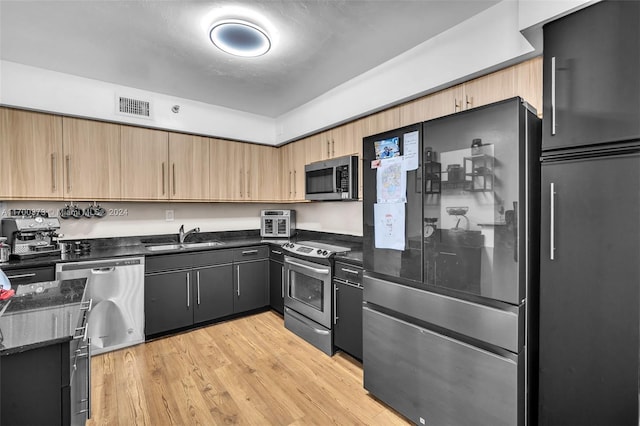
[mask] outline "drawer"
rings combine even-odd
[[[342,280],[350,282],[355,284],[362,285],[362,273],[363,269],[357,266],[349,264],[336,261],[334,271],[334,277]]]
[[[269,257],[269,250],[268,246],[252,246],[233,250],[233,258],[234,262],[249,261],[259,259],[265,259]]]
[[[8,277],[13,287],[20,285],[46,281],[51,281],[55,280],[55,269],[53,265],[49,267],[33,268],[16,269],[5,271],[6,276]]]
[[[160,255],[154,256],[147,256],[145,260],[145,273],[174,270],[187,269],[191,268],[192,264],[192,253],[185,253],[183,254]]]
[[[282,263],[284,260],[284,253],[281,247],[273,246],[269,246],[269,256],[271,260],[274,260]]]
[[[234,255],[233,250],[225,249],[227,250],[210,250],[191,254],[191,265],[194,267],[202,267],[219,265],[224,264],[229,264],[233,262],[233,257]]]

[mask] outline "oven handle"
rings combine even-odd
[[[308,266],[304,264],[300,263],[288,259],[287,258],[286,263],[312,271],[319,274],[323,274],[326,275],[330,273],[330,269],[321,269]]]

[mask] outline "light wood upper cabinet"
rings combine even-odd
[[[538,116],[542,118],[542,109],[543,85],[542,81],[543,67],[543,60],[542,55],[516,65],[515,68],[516,94],[520,96],[536,109]]]
[[[61,199],[63,195],[62,164],[63,155],[62,142],[62,118],[58,116],[5,108],[0,108],[0,199]]]
[[[463,103],[463,85],[457,85],[417,99],[413,101],[401,105],[399,110],[400,118],[400,127],[406,126],[444,116],[461,111]]]
[[[247,201],[277,201],[281,200],[281,184],[280,179],[281,175],[280,156],[276,148],[271,146],[252,144],[246,144],[245,155],[246,181],[246,197]]]
[[[282,183],[281,187],[282,201],[304,201],[305,197],[305,184],[304,167],[306,163],[306,152],[305,150],[308,140],[302,139],[302,140],[290,143],[280,148],[282,177],[281,179]]]
[[[306,151],[307,163],[329,159],[349,155],[357,155],[361,148],[362,136],[361,123],[358,121],[351,122],[312,136],[306,139]]]
[[[463,84],[464,96],[464,102],[463,109],[469,109],[478,107],[506,99],[510,98],[516,95],[515,84],[515,76],[514,67],[509,67],[469,81]]]
[[[168,132],[129,126],[121,126],[121,149],[122,153],[121,162],[122,171],[121,184],[121,190],[122,198],[129,200],[169,200],[169,167]]]
[[[71,200],[107,200],[120,199],[121,193],[121,161],[120,126],[115,124],[65,117],[63,117],[64,180],[64,198]]]
[[[169,152],[170,166],[169,175],[170,179],[169,184],[170,191],[169,196],[171,200],[183,200],[187,201],[208,200],[210,192],[209,164],[210,160],[210,142],[209,138],[191,135],[173,133],[169,133]]]
[[[360,120],[359,121],[362,127],[362,133],[363,137],[373,135],[400,127],[400,107],[395,107],[370,115]]]
[[[216,201],[238,201],[243,200],[246,193],[243,189],[244,161],[244,143],[212,138],[210,142],[210,199]]]

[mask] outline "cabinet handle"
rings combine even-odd
[[[327,158],[330,158],[331,157],[330,152],[330,142],[331,141],[327,140]]]
[[[281,282],[282,294],[282,298],[284,298],[285,294],[285,283],[284,270],[284,266],[282,266],[281,269]]]
[[[550,182],[550,260],[555,260],[555,254],[554,256],[555,248],[555,242],[554,244],[555,236],[555,217],[554,219],[555,213],[555,184]]]
[[[173,195],[176,195],[176,178],[175,167],[175,163],[172,163],[172,179]]]
[[[332,156],[335,156],[335,141],[333,138],[331,142],[332,146]]]
[[[258,253],[258,252],[257,248],[256,250],[250,250],[242,251],[242,255],[244,256],[245,255],[249,255]]]
[[[7,275],[7,278],[10,279],[25,278],[34,277],[37,275],[34,273],[25,273],[25,274]]]
[[[292,173],[290,170],[289,175],[289,197],[291,200],[292,196]]]
[[[241,199],[243,195],[242,187],[243,189],[243,173],[241,169],[239,172],[239,178],[240,182],[239,188],[239,192]]]
[[[65,159],[66,161],[66,168],[67,186],[67,192],[71,192],[70,170],[70,155],[66,155]]]
[[[240,265],[237,265],[237,296],[240,297]]]
[[[467,109],[473,106],[473,97],[469,97],[468,95],[465,95],[466,107]]]
[[[350,269],[345,268],[341,268],[342,271],[345,272],[357,275],[358,273],[358,271]]]
[[[297,197],[297,181],[296,183],[297,177],[297,173],[295,169],[294,172],[294,178],[293,182],[294,186],[294,196]]]
[[[338,319],[339,319],[337,311],[337,298],[338,286],[334,284],[333,305],[334,314],[333,319],[333,324],[336,325]]]
[[[165,182],[166,178],[165,173],[165,162],[162,162],[162,195],[165,195],[166,191],[166,186]]]
[[[454,112],[458,112],[458,110],[460,107],[460,105],[458,103],[457,98],[454,98]]]
[[[273,250],[270,251],[273,253],[279,255],[283,254],[282,253],[281,251]]]
[[[92,380],[91,373],[91,340],[90,336],[87,340],[87,418],[90,419],[92,414],[91,407],[91,384]]]
[[[552,122],[551,129],[551,135],[556,135],[556,58],[555,56],[551,58],[551,124]]]
[[[191,307],[190,306],[190,277],[189,273],[186,273],[186,286],[187,304],[187,308]]]
[[[52,174],[51,172],[52,182],[52,192],[56,192],[57,190],[57,170],[56,157],[56,153],[52,153],[51,156],[51,166]]]
[[[201,304],[200,293],[200,271],[196,271],[196,275],[197,283],[196,281],[197,287],[197,304],[199,305]]]

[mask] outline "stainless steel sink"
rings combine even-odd
[[[200,242],[176,244],[169,244],[149,246],[145,247],[150,251],[159,251],[176,250],[183,249],[196,248],[213,247],[223,245],[224,243],[217,241],[210,241],[208,242]]]

